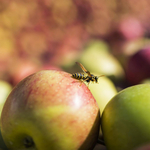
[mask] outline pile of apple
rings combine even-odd
[[[120,52],[125,43],[128,41],[143,37],[145,33],[149,28],[149,0],[139,0],[136,6],[133,2],[122,0],[121,2],[115,1],[89,0],[57,0],[53,1],[43,0],[35,0],[29,1],[19,0],[1,0],[0,5],[0,19],[0,48],[1,52],[0,59],[0,79],[9,80],[14,86],[24,77],[36,71],[46,68],[53,68],[53,65],[64,67],[73,65],[74,63],[79,57],[84,48],[83,48],[90,40],[94,38],[107,41],[111,48],[114,54],[118,56],[117,51]],[[21,70],[25,67],[26,72]],[[15,69],[11,66],[16,66]],[[141,8],[144,11],[140,11]]]
[[[137,85],[132,84],[136,76],[129,77],[124,74],[137,72],[127,72],[130,63],[138,67],[134,69],[138,69],[139,61],[142,57],[145,63],[145,67],[149,66],[148,60],[149,48],[147,47],[136,52],[128,59],[124,70],[118,60],[110,53],[109,48],[106,43],[98,40],[89,43],[80,57],[78,61],[84,64],[85,68],[95,75],[99,75],[103,74],[106,76],[99,78],[98,84],[90,83],[89,87],[77,80],[72,78],[70,72],[79,72],[82,70],[76,65],[67,70],[69,73],[52,68],[53,69],[39,71],[26,77],[22,80],[12,89],[12,87],[8,85],[8,91],[2,101],[0,128],[1,128],[0,147],[3,150],[50,150],[59,150],[57,149],[66,150],[137,150],[146,150],[150,148],[150,132],[149,128],[150,122],[149,118],[150,108],[150,84],[139,84],[142,83],[148,83],[148,75],[138,78]],[[146,71],[143,66],[143,74]],[[124,80],[128,82],[128,84],[124,84]],[[2,89],[5,89],[3,82]],[[96,61],[92,61],[93,56]],[[3,91],[1,95],[5,95]],[[131,86],[126,86],[130,84]]]
[[[88,0],[55,0],[51,1],[47,0],[0,0],[0,89],[0,150],[86,150],[150,150],[150,121],[149,117],[150,109],[150,43],[149,39],[150,21],[149,0],[138,0],[135,6],[135,1],[127,0],[116,1]],[[71,78],[71,73],[82,72],[81,68],[75,65],[76,61],[82,63],[86,69],[96,76],[106,75],[100,78],[97,85],[92,83],[88,86],[76,79]]]
[[[150,144],[150,128],[149,130],[150,122],[149,116],[150,110],[150,84],[141,84],[129,87],[122,90],[109,101],[105,107],[101,116],[100,114],[100,110],[102,102],[100,102],[101,98],[96,97],[98,94],[95,87],[91,87],[91,92],[85,84],[81,84],[78,80],[71,78],[70,74],[63,71],[44,70],[33,74],[24,79],[18,84],[14,88],[9,95],[2,110],[1,119],[1,131],[4,142],[0,148],[14,150],[28,150],[26,149],[35,150],[59,150],[57,149],[66,150],[91,150],[95,149],[100,150],[105,149],[105,147],[95,147],[100,137],[100,122],[103,136],[104,144],[108,150],[148,150],[150,146],[146,144]],[[100,86],[102,86],[100,82],[97,86],[98,92],[102,94]],[[5,143],[7,147],[3,144]],[[96,99],[95,101],[94,95]]]

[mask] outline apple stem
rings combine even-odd
[[[97,143],[105,146],[105,144],[103,140],[99,139],[98,139]]]

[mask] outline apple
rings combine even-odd
[[[129,59],[126,66],[126,77],[129,82],[129,83],[134,84],[138,84],[143,80],[150,77],[150,45],[144,48],[142,48],[129,58]]]
[[[17,58],[19,59],[17,59],[12,63],[14,67],[10,67],[9,71],[11,83],[15,86],[17,84],[26,77],[38,71],[40,71],[41,66],[39,65],[41,64],[36,63],[33,61],[25,59]]]
[[[147,144],[136,149],[134,150],[150,150],[150,143],[148,144]]]
[[[98,79],[98,83],[93,84],[92,82],[89,86],[89,88],[90,90],[97,102],[100,109],[100,111],[101,115],[103,111],[108,102],[112,99],[111,98],[117,94],[117,90],[113,82],[108,78],[104,76],[103,76]],[[95,75],[97,74],[92,73]]]
[[[119,80],[123,78],[124,76],[124,71],[118,60],[110,53],[108,45],[103,41],[98,40],[94,40],[90,42],[89,43],[82,54],[79,60],[79,62],[83,64],[87,70],[91,71],[89,72],[94,72],[98,74],[104,74],[106,76],[111,77],[114,81]]]
[[[1,129],[0,132],[0,150],[8,150],[8,149],[5,144],[1,133]]]
[[[85,84],[81,84],[78,80],[71,78],[71,74],[62,71],[48,70],[43,70],[29,76],[20,82],[12,91],[8,97],[2,111],[1,119],[2,135],[6,144],[9,149],[14,150],[24,150],[28,149],[33,150],[33,149],[42,150],[60,150],[78,150],[76,149],[85,150],[92,150],[97,142],[99,132],[100,122],[100,114],[98,105],[96,101],[88,88]]]
[[[150,78],[148,78],[143,80],[142,79],[141,84],[150,84]]]
[[[12,89],[11,83],[10,85],[7,81],[1,80],[0,81],[0,115],[2,110],[2,109],[5,102]]]
[[[41,70],[56,70],[61,71],[63,70],[59,67],[54,65],[48,64],[50,63],[46,63],[42,65]]]
[[[106,147],[106,146],[99,144],[97,144],[93,150],[107,150]]]
[[[150,117],[149,119],[150,111],[150,85],[148,84],[141,84],[133,86],[132,86],[125,89],[121,91],[109,101],[104,110],[102,116],[101,124],[102,128],[102,131],[105,143],[108,150],[132,150],[138,147],[150,142]]]
[[[111,98],[117,94],[117,90],[113,82],[108,78],[104,76],[102,78],[101,76],[98,80],[98,84],[94,83],[96,84],[91,83],[89,86],[89,88],[91,92],[96,100],[100,109],[100,111],[101,115],[103,111],[108,102],[112,99]],[[100,128],[99,134],[99,138],[103,137],[102,136],[102,132]]]
[[[0,80],[0,115],[2,110],[2,109],[5,102],[7,98],[7,97],[11,91],[12,90],[12,86],[7,82],[2,80]],[[0,149],[7,150],[7,148],[4,142],[1,134],[1,130],[0,131]],[[1,129],[1,126],[0,128]]]
[[[144,32],[144,30],[141,23],[138,19],[134,17],[128,16],[129,17],[125,17],[120,20],[120,22],[118,26],[118,31],[125,40],[130,40],[137,39],[143,36]]]

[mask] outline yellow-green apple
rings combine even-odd
[[[100,114],[98,105],[96,101],[88,88],[85,84],[81,84],[78,80],[71,78],[71,74],[62,71],[47,70],[43,71],[40,71],[36,73],[29,76],[20,82],[12,91],[8,97],[3,108],[1,119],[2,135],[7,146],[12,150],[24,150],[28,149],[33,150],[60,150],[92,150],[96,144],[99,132],[100,120]]]
[[[7,97],[11,91],[12,90],[12,86],[7,82],[2,80],[0,80],[0,115],[2,110],[2,109],[5,102],[7,98]],[[1,126],[0,129],[0,149],[7,150],[7,148],[3,140],[1,133]]]
[[[101,115],[103,111],[108,102],[112,99],[111,98],[117,94],[117,90],[114,84],[109,78],[105,77],[100,77],[98,80],[98,84],[92,84],[92,82],[89,86],[89,88],[91,92],[96,100],[100,109],[100,110]],[[100,128],[99,137],[103,136],[102,135],[101,129]]]
[[[98,80],[98,84],[92,84],[92,82],[89,86],[89,88],[91,92],[96,100],[100,109],[100,111],[101,115],[106,105],[111,99],[111,98],[117,94],[117,90],[113,82],[108,78],[104,76],[105,77],[100,77]]]
[[[150,85],[148,84],[141,84],[133,86],[132,86],[125,89],[121,91],[109,101],[104,110],[102,116],[102,130],[105,143],[108,150],[132,150],[147,143],[150,143],[150,117],[149,119],[150,111]]]
[[[142,79],[141,84],[150,84],[150,78],[148,78],[143,80]]]
[[[81,56],[79,60],[79,62],[83,64],[87,70],[100,74],[103,74],[107,76],[112,77],[112,79],[117,80],[122,79],[124,76],[124,71],[121,65],[117,59],[110,53],[108,45],[104,42],[102,41],[98,41],[99,40],[95,41],[91,41],[87,46]]]
[[[12,88],[11,84],[6,81],[2,80],[0,80],[0,115],[2,110],[2,109],[5,102],[12,89]]]

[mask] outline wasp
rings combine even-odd
[[[75,63],[78,64],[83,71],[83,73],[74,73],[73,72],[72,77],[81,81],[83,81],[87,82],[88,86],[90,82],[93,82],[98,83],[98,78],[104,75],[98,76],[96,76],[92,74],[88,71],[87,71],[83,65],[81,63],[77,62]]]

